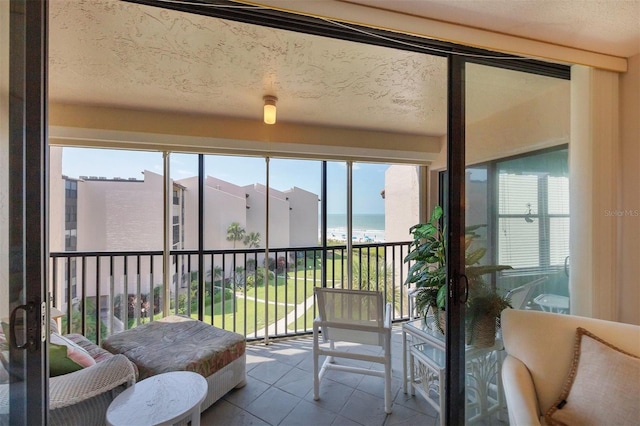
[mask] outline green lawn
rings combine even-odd
[[[236,296],[234,301],[229,294],[224,302],[224,309],[221,301],[212,304],[210,296],[205,301],[204,321],[217,327],[247,335],[265,327],[265,302],[267,291],[266,286],[261,285],[256,288],[250,287],[244,296],[241,288],[236,289]],[[309,259],[306,264],[317,269],[304,269],[304,264],[298,266],[298,268],[270,279],[268,284],[269,308],[268,322],[272,323],[283,318],[292,311],[296,305],[313,296],[313,289],[322,285],[320,263]],[[327,259],[327,282],[330,287],[333,283],[340,286],[346,274],[346,267],[336,255],[334,280],[334,262],[331,258]],[[315,314],[313,304],[306,312],[299,310],[297,320],[286,327],[290,331],[298,331],[311,330]],[[197,318],[197,302],[192,302],[192,317]],[[154,320],[162,317],[162,313],[154,315]],[[130,326],[136,325],[131,321]]]
[[[260,301],[256,302],[253,297],[247,294],[246,300],[242,295],[238,295],[235,300],[235,307],[234,301],[230,299],[225,302],[224,307],[224,315],[222,315],[222,303],[218,303],[214,305],[213,325],[217,327],[243,334],[250,334],[256,331],[256,325],[258,330],[265,327],[265,303]],[[284,306],[269,304],[268,319],[270,324],[286,316],[293,308],[293,306]],[[210,324],[212,323],[211,304],[206,304],[203,321]],[[197,313],[192,313],[193,319],[198,317]],[[246,315],[246,330],[244,326],[245,320]]]
[[[286,286],[284,276],[277,276],[278,285],[276,287],[271,279],[268,290],[269,301],[278,303],[295,304],[302,303],[307,298],[313,296],[313,291],[314,283],[313,279],[309,278],[305,280],[304,277],[298,277],[296,281],[295,277],[289,276],[286,279]],[[265,295],[266,291],[264,285],[257,288],[250,288],[247,292],[247,297],[265,300]],[[321,283],[318,280],[318,285]]]
[[[307,330],[311,331],[313,328],[313,321],[318,312],[314,312],[314,306],[312,306],[306,310],[306,322],[305,317],[302,312],[299,312],[299,316],[295,322],[295,324],[293,323],[288,324],[288,330],[293,331],[298,331],[298,332]]]

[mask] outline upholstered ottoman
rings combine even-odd
[[[208,394],[202,405],[203,411],[234,387],[242,387],[246,382],[246,360],[245,353],[246,341],[243,335],[217,328],[200,321],[180,316],[169,316],[108,337],[102,344],[103,348],[114,354],[123,354],[138,366],[139,380],[161,373],[173,371],[191,371],[201,374],[208,381]]]

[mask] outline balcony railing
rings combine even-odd
[[[252,340],[310,333],[316,313],[313,288],[319,286],[349,288],[347,247],[343,245],[326,247],[304,247],[269,249],[232,249],[203,251],[201,258],[196,250],[171,250],[169,258],[169,280],[165,280],[162,251],[59,252],[51,254],[51,288],[54,304],[66,314],[62,321],[63,332],[81,333],[98,343],[107,336],[162,317],[167,296],[169,314],[186,315],[225,329],[237,332]],[[382,291],[386,300],[394,305],[393,320],[409,318],[407,288],[404,284],[407,267],[403,260],[408,251],[409,242],[354,245],[352,249],[352,271],[351,288]]]

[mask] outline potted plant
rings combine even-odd
[[[416,307],[425,318],[430,308],[434,315],[434,322],[438,330],[444,333],[445,324],[446,292],[446,243],[444,230],[440,229],[440,220],[444,214],[441,206],[435,206],[428,222],[415,225],[410,228],[413,239],[404,262],[414,262],[409,269],[405,285],[416,284]],[[468,344],[486,345],[488,338],[479,340],[478,330],[482,331],[480,324],[490,324],[493,320],[493,336],[495,336],[495,328],[501,312],[505,308],[510,306],[508,299],[501,296],[481,278],[486,274],[512,268],[506,265],[485,265],[479,264],[486,254],[486,247],[475,247],[474,242],[478,237],[477,230],[486,225],[475,225],[465,228],[465,274],[469,282],[469,296],[466,303],[466,318]]]
[[[466,344],[478,347],[489,347],[494,345],[495,341],[496,329],[499,328],[500,315],[503,310],[511,307],[510,302],[506,297],[501,296],[485,282],[477,282],[470,286],[469,296],[466,306],[465,324],[466,328]]]
[[[501,311],[511,307],[510,302],[506,297],[499,294],[494,287],[484,280],[486,274],[513,268],[506,265],[481,265],[480,262],[487,252],[485,247],[473,248],[473,242],[478,236],[475,232],[480,226],[467,228],[465,239],[467,253],[465,257],[466,268],[465,273],[469,281],[468,296],[465,308],[466,343],[478,347],[492,347],[495,341],[496,329],[499,325]]]
[[[441,319],[446,303],[446,248],[444,235],[440,227],[440,220],[443,214],[441,206],[435,206],[428,222],[414,225],[410,229],[413,239],[408,252],[403,261],[407,263],[413,262],[409,269],[405,283],[407,285],[415,284],[416,289],[415,300],[416,309],[422,313],[422,317],[426,318],[429,309],[433,311],[435,324],[440,331],[444,332],[444,323]]]

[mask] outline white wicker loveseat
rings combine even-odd
[[[72,334],[64,336],[86,350],[96,362],[94,365],[69,373],[49,378],[49,393],[50,425],[106,425],[106,411],[112,400],[124,389],[135,382],[137,374],[136,366],[123,355],[113,355],[79,334]],[[0,424],[8,423],[9,389],[9,383],[1,383],[9,380],[9,371],[5,368],[8,357],[8,348],[6,340],[0,330],[0,345],[3,351],[4,365],[0,365],[0,418]],[[57,332],[57,328],[52,324],[52,332]]]
[[[50,424],[55,425],[106,425],[106,411],[112,400],[121,392],[136,381],[137,371],[135,365],[123,355],[114,355],[103,349],[79,334],[72,334],[65,336],[85,349],[96,361],[95,365],[70,373],[50,378],[49,384],[50,390],[49,394]]]

